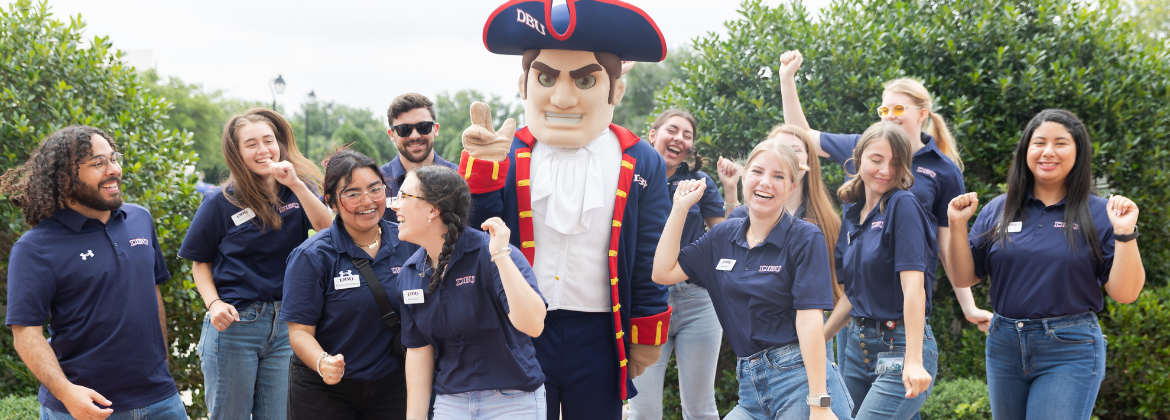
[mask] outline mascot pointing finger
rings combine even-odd
[[[473,125],[464,132],[460,171],[471,187],[476,206],[472,226],[495,215],[501,217],[512,231],[511,244],[520,249],[532,265],[548,307],[545,329],[533,341],[546,381],[548,419],[619,419],[623,401],[637,394],[630,380],[657,360],[671,321],[665,288],[650,280],[654,253],[669,210],[664,162],[651,146],[626,129],[612,123],[614,108],[623,97],[622,61],[661,61],[666,53],[664,38],[654,22],[640,9],[617,0],[570,0],[554,7],[549,0],[513,0],[495,9],[484,26],[484,44],[491,53],[521,56],[520,97],[524,99],[527,126],[518,131],[510,119],[498,131],[492,127],[490,109],[480,102],[471,106]]]

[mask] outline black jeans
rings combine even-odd
[[[406,419],[406,388],[404,363],[400,363],[398,368],[382,379],[371,381],[364,381],[342,378],[337,384],[327,385],[316,371],[302,363],[298,357],[294,355],[290,363],[288,397],[288,415],[290,420],[344,419],[361,420]]]

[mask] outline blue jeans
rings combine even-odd
[[[905,352],[905,328],[900,323],[892,330],[884,326],[864,325],[851,321],[848,327],[849,331],[844,351],[844,360],[840,364],[845,384],[854,401],[859,403],[854,409],[853,418],[861,420],[876,419],[893,420],[920,419],[918,411],[928,398],[935,381],[928,388],[913,399],[906,399],[901,375],[876,375],[876,366],[879,353],[890,351],[891,338],[896,351]],[[922,342],[922,356],[923,366],[933,379],[937,379],[937,369],[938,355],[937,344],[929,324],[925,324]]]
[[[435,397],[434,408],[434,419],[439,420],[456,419],[479,420],[497,419],[538,420],[545,420],[547,415],[547,397],[544,384],[532,392],[528,392],[517,390],[495,390],[473,391],[455,394],[440,394]]]
[[[739,383],[738,404],[723,420],[761,419],[790,420],[808,420],[811,411],[805,398],[810,394],[807,375],[798,342],[788,345],[766,349],[751,356],[737,358],[737,379]],[[833,365],[826,365],[826,388],[831,398],[831,410],[839,420],[850,420],[853,403],[845,389],[838,369]]]
[[[1106,343],[1094,312],[1054,318],[1027,320],[1009,319],[996,314],[991,324],[985,346],[987,379],[993,417],[998,420],[1050,418],[1076,420],[1090,418],[1099,389],[1105,374]]]
[[[115,412],[110,415],[106,420],[187,420],[188,416],[185,411],[185,407],[178,393],[159,402],[141,408]],[[75,420],[68,412],[60,412],[41,406],[40,415],[40,420]]]
[[[706,289],[697,285],[686,283],[679,283],[669,287],[668,303],[673,309],[669,334],[658,361],[633,380],[639,394],[630,401],[630,420],[662,419],[664,375],[673,350],[678,368],[680,396],[683,418],[687,420],[697,419],[718,420],[718,413],[714,396],[714,385],[722,335],[722,330]]]
[[[241,320],[230,324],[224,332],[218,332],[210,323],[210,318],[205,316],[200,342],[197,348],[204,377],[206,402],[209,420],[231,419],[282,420],[287,418],[289,359],[292,353],[288,338],[287,322],[279,319],[280,302],[254,302],[242,308],[237,308]]]

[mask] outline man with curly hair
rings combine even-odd
[[[156,235],[151,214],[141,206],[121,202],[122,157],[111,138],[97,128],[71,125],[50,135],[22,166],[8,170],[0,180],[0,192],[19,208],[31,229],[13,245],[9,258],[7,324],[12,328],[16,351],[42,384],[39,393],[42,419],[128,419],[132,418],[187,419],[186,413],[168,369],[164,311],[158,285],[170,278]],[[50,339],[46,341],[42,328],[48,318]]]

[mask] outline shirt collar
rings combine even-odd
[[[53,215],[52,218],[56,219],[69,228],[76,232],[80,232],[87,221],[92,220],[100,224],[100,220],[90,218],[79,213],[68,207],[58,209]],[[120,206],[118,209],[111,211],[110,221],[116,217],[120,217],[124,219],[126,215],[123,209]]]
[[[335,251],[346,254],[352,258],[371,259],[367,253],[359,246],[355,243],[344,227],[340,215],[337,215],[329,230],[329,235]],[[381,242],[374,260],[390,256],[393,250],[397,245],[399,241],[396,234],[393,233],[391,222],[387,221],[383,219],[378,223],[382,230],[382,235]],[[381,251],[386,248],[386,252]]]
[[[464,231],[460,234],[448,263],[449,267],[454,264],[465,254],[471,251],[476,250],[486,245],[481,237],[485,233],[469,227],[465,227]],[[427,256],[424,247],[423,252],[423,256],[412,263],[408,262],[407,265],[419,272],[422,273],[431,268],[427,262]]]
[[[779,248],[782,248],[793,225],[795,224],[796,218],[786,212],[784,212],[763,242],[772,244]],[[751,248],[748,243],[746,237],[747,230],[750,228],[750,216],[739,219],[742,220],[735,230],[734,235],[733,242],[747,249]]]
[[[390,178],[397,182],[400,186],[407,172],[404,167],[401,161],[401,153],[390,161]],[[443,166],[453,166],[450,162],[444,159],[433,150],[432,149],[433,164]]]
[[[687,162],[682,162],[677,166],[675,171],[673,175],[668,179],[668,183],[673,183],[676,181],[692,178],[691,173],[689,166]]]
[[[1066,202],[1067,198],[1067,194],[1059,201],[1051,206],[1046,205],[1043,201],[1035,198],[1031,189],[1026,190],[1026,202],[1031,202],[1036,206],[1040,208],[1054,207],[1063,206]]]
[[[924,132],[920,133],[920,138],[924,146],[923,148],[919,149],[917,153],[913,154],[916,156],[929,152],[933,152],[940,157],[944,156],[938,148],[937,143],[934,138],[930,135]]]
[[[860,220],[860,213],[866,202],[864,195],[861,200],[856,203],[850,203],[848,208],[843,215],[843,219],[859,227],[865,220]],[[898,190],[891,190],[880,198],[881,203],[875,206],[869,213],[866,220],[876,217],[877,214],[882,212],[882,205],[888,205],[889,201]]]

